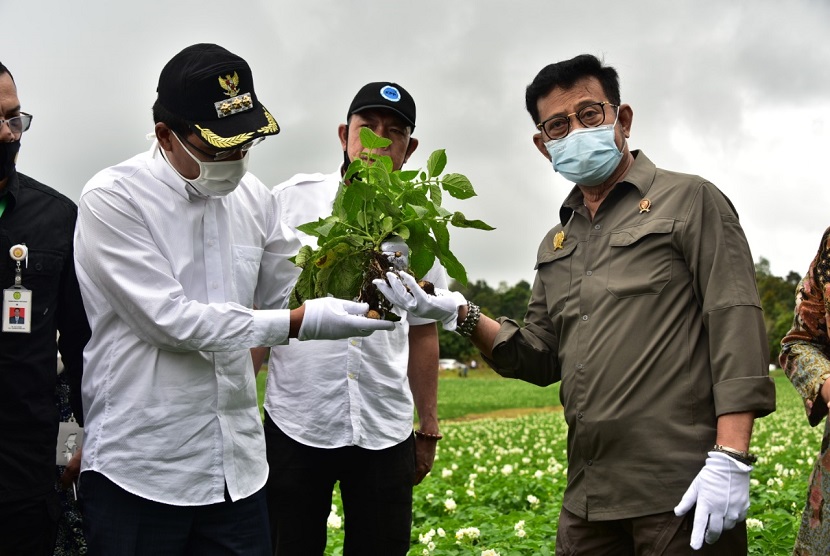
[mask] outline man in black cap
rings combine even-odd
[[[293,233],[279,222],[280,208],[266,187],[246,170],[250,147],[279,130],[276,120],[257,98],[250,68],[243,59],[216,45],[196,44],[181,51],[162,69],[154,111],[156,140],[150,150],[95,175],[85,187],[80,200],[76,240],[76,267],[93,334],[85,352],[87,368],[82,389],[87,419],[81,485],[86,532],[91,554],[212,554],[265,555],[271,553],[264,488],[267,476],[264,439],[249,348],[286,343],[291,336],[304,340],[364,336],[393,325],[361,317],[369,306],[331,298],[312,300],[293,312],[283,309],[298,270],[289,260],[301,247]]]
[[[0,62],[0,286],[7,323],[0,334],[0,428],[3,432],[3,443],[0,452],[0,555],[52,555],[61,507],[55,488],[56,446],[60,417],[55,401],[58,349],[75,394],[79,388],[83,362],[83,348],[90,335],[74,269],[72,240],[77,212],[77,206],[61,193],[17,171],[17,159],[22,137],[32,123],[32,116],[22,111],[17,87],[10,71]],[[80,395],[73,397],[73,412],[81,420]]]
[[[391,333],[331,342],[296,342],[272,348],[267,382],[265,428],[270,471],[267,492],[275,555],[323,555],[326,543],[326,525],[331,509],[333,488],[339,480],[346,522],[345,554],[394,556],[406,554],[410,548],[412,489],[431,469],[439,435],[436,409],[438,352],[437,330],[434,321],[404,315]],[[364,151],[358,134],[363,126],[392,142],[377,154],[391,156],[394,169],[400,169],[417,147],[419,141],[411,136],[415,125],[415,102],[407,91],[394,82],[371,82],[360,89],[347,111],[347,123],[339,125],[338,132],[345,160],[332,174],[298,174],[273,190],[284,224],[295,230],[306,245],[316,246],[314,238],[296,230],[296,226],[331,215],[333,201],[347,166]],[[425,278],[440,287],[446,287],[447,275],[437,264]],[[382,246],[386,252],[407,251],[406,245],[401,240]],[[418,410],[420,428],[413,437],[412,419],[414,407]]]

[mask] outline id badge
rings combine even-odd
[[[31,333],[31,321],[32,291],[21,287],[15,287],[3,290],[2,317],[2,332]]]
[[[84,431],[74,419],[68,422],[60,422],[56,448],[56,464],[60,466],[66,466],[75,454],[82,446]]]

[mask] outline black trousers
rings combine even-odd
[[[151,501],[127,492],[101,474],[93,471],[84,471],[79,481],[85,532],[89,556],[265,556],[271,552],[267,524],[267,509],[264,488],[246,498],[231,502],[226,494],[225,502],[198,506],[177,506]]]
[[[58,521],[62,511],[58,497],[57,492],[53,491],[45,495],[29,499],[0,503],[0,556],[17,556],[21,555],[38,556],[49,556],[53,554],[56,538]]]
[[[344,556],[369,555],[393,556],[406,554],[410,547],[412,512],[412,493],[415,464],[414,437],[410,437],[402,443],[384,450],[370,450],[353,446],[329,449],[310,447],[295,441],[283,433],[266,414],[265,419],[265,432],[268,462],[270,470],[266,488],[274,556],[315,556],[324,554],[327,537],[327,519],[331,510],[333,489],[339,480],[343,506],[345,536]]]

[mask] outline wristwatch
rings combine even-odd
[[[742,451],[722,445],[715,444],[711,451],[721,452],[747,465],[753,465],[757,460],[757,456],[747,451]]]

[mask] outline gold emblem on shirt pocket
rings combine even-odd
[[[607,290],[618,299],[641,295],[658,295],[670,280],[672,271],[672,248],[671,244],[674,219],[653,219],[645,224],[611,231],[609,243],[611,248]]]
[[[546,286],[547,313],[552,317],[562,311],[569,296],[571,284],[571,274],[572,256],[578,245],[577,241],[564,242],[561,247],[551,249],[547,246],[538,253],[535,268],[538,277]],[[553,247],[556,241],[546,241],[546,245]]]

